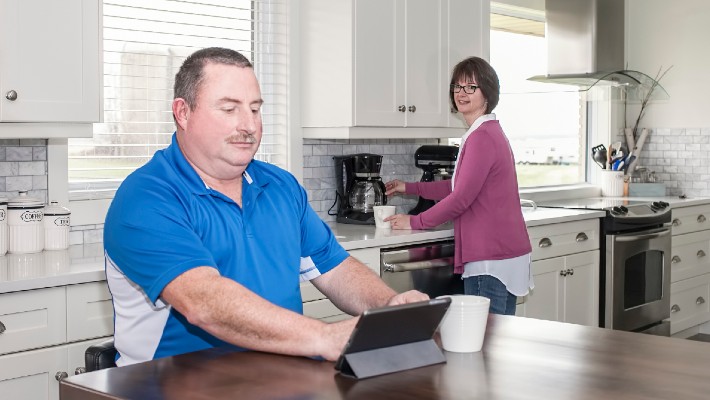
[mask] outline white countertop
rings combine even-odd
[[[84,283],[105,280],[105,273],[102,243],[75,245],[64,251],[48,251],[32,254],[8,254],[0,257],[0,294],[28,290]],[[387,230],[377,229],[373,226],[338,224],[334,224],[332,228],[336,237],[346,250],[353,250],[363,248],[397,246],[413,243],[448,239],[453,238],[453,225],[449,223],[431,230]],[[525,208],[524,215],[528,227],[533,226],[602,217],[605,213],[596,211],[539,208],[535,211]]]

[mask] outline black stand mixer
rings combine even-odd
[[[457,158],[459,149],[457,146],[437,145],[425,145],[418,148],[415,153],[415,166],[424,171],[421,182],[428,182],[451,179]],[[418,202],[414,208],[408,212],[411,215],[416,215],[427,210],[437,202],[420,197]]]
[[[375,225],[374,211],[373,207],[386,204],[385,186],[380,177],[382,159],[381,155],[363,153],[350,155],[334,157],[337,190],[335,203],[337,204],[336,222],[340,223],[370,225]]]

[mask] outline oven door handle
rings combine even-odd
[[[662,237],[667,236],[672,232],[668,229],[664,229],[664,230],[657,232],[645,234],[637,235],[620,235],[616,236],[615,240],[619,242],[628,242],[642,240],[648,240]]]
[[[383,264],[385,272],[390,272],[395,273],[434,268],[454,266],[454,257],[445,257],[443,258],[435,259],[411,262],[387,263]]]

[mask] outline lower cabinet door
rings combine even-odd
[[[556,321],[560,321],[561,313],[560,306],[562,302],[560,298],[562,291],[559,286],[562,284],[560,273],[564,268],[564,256],[535,261],[532,262],[532,271],[535,288],[529,292],[524,304],[524,313],[526,317],[540,319]]]
[[[564,292],[563,296],[564,302],[562,320],[564,322],[590,326],[598,326],[599,320],[599,300],[598,296],[599,290],[599,251],[591,251],[565,257],[565,270],[567,274],[564,278]]]
[[[65,346],[57,346],[50,348],[11,354],[0,357],[0,397],[4,399],[23,400],[55,400],[59,398],[59,382],[55,376],[59,372],[66,371],[67,365],[67,350]]]

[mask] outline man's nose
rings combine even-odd
[[[251,110],[247,110],[242,112],[238,119],[237,124],[237,131],[252,134],[256,133],[258,124],[258,114],[253,113]]]

